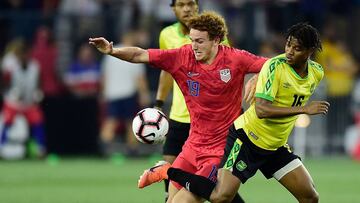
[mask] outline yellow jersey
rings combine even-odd
[[[182,33],[181,28],[181,24],[178,22],[166,27],[161,31],[159,39],[159,43],[160,49],[175,49],[187,44],[190,44],[191,42],[190,38]],[[169,114],[170,119],[183,123],[190,123],[190,117],[185,101],[184,97],[180,89],[175,81],[173,83],[173,96],[172,103],[170,111],[170,116]],[[228,41],[226,40],[221,44],[229,45]]]
[[[268,60],[260,71],[256,87],[255,97],[264,99],[272,102],[272,105],[281,107],[304,106],[324,76],[323,68],[316,62],[308,60],[307,64],[308,70],[308,74],[305,78],[300,77],[292,67],[286,63],[285,53]],[[251,141],[258,147],[268,150],[274,150],[286,144],[289,136],[293,128],[298,115],[282,117],[280,118],[269,118],[259,119],[255,111],[255,102],[242,115],[235,120],[234,124],[236,129],[243,128]]]

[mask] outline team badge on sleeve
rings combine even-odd
[[[222,81],[226,83],[230,81],[231,77],[230,69],[224,69],[220,70],[220,77]]]

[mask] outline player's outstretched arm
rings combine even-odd
[[[138,47],[125,47],[117,48],[113,47],[113,42],[109,42],[109,41],[102,37],[99,37],[95,38],[89,38],[89,43],[97,48],[97,50],[104,54],[108,54],[117,58],[133,63],[148,63],[149,61],[149,55],[147,50],[142,49]]]
[[[169,94],[170,91],[173,86],[173,79],[171,75],[167,72],[163,70],[162,70],[159,77],[159,82],[157,91],[156,98],[155,108],[162,109],[163,102],[164,102]]]
[[[264,99],[258,98],[256,98],[255,108],[257,116],[261,119],[264,118],[273,118],[291,116],[301,114],[307,114],[311,115],[320,114],[327,114],[330,105],[328,102],[324,101],[313,101],[308,104],[304,106],[286,107],[280,107],[272,105],[272,102]]]

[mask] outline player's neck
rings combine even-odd
[[[299,76],[303,78],[307,76],[308,74],[308,64],[306,60],[305,63],[297,64],[296,63],[293,67],[295,71]]]
[[[189,35],[190,30],[187,26],[180,22],[179,21],[180,25],[180,31],[183,35],[187,36],[185,35]]]

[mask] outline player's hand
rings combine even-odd
[[[99,38],[89,38],[89,44],[95,46],[101,53],[106,54],[111,54],[113,50],[113,42],[110,42],[106,40],[106,39],[102,37],[97,37]]]
[[[250,104],[254,101],[254,97],[256,89],[256,85],[258,78],[258,74],[255,74],[254,76],[249,79],[245,85],[245,87],[244,98],[246,103]]]
[[[329,109],[330,104],[328,102],[324,101],[313,101],[306,105],[305,108],[305,113],[310,115],[321,114],[327,114]]]

